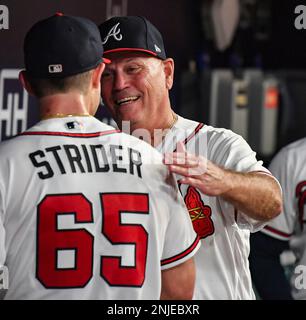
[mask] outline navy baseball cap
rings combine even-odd
[[[163,60],[166,59],[166,54],[163,39],[161,34],[155,26],[145,18],[141,16],[124,16],[120,17],[113,17],[98,26],[100,31],[105,54],[114,52],[127,51],[138,51],[147,53]]]
[[[102,62],[109,63],[109,59],[103,59],[103,47],[100,36],[99,30],[93,22],[85,18],[65,15],[61,13],[56,14],[33,25],[26,35],[24,42],[24,53],[25,67],[28,74],[34,78],[62,78],[74,75],[94,69]]]

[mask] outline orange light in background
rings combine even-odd
[[[274,87],[270,87],[266,90],[265,99],[265,105],[264,103],[265,108],[269,108],[271,109],[278,108],[279,102],[279,92],[278,88]]]

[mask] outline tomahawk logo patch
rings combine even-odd
[[[205,238],[210,235],[214,234],[214,226],[213,222],[211,218],[211,213],[212,215],[211,209],[208,205],[204,205],[204,204],[198,191],[193,187],[189,186],[186,194],[184,200],[189,212],[190,217],[192,221],[194,229],[201,239]]]

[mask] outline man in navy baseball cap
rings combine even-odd
[[[31,77],[38,78],[62,78],[84,72],[95,68],[102,62],[110,62],[102,58],[103,54],[103,46],[100,39],[99,31],[95,24],[91,21],[81,17],[67,16],[57,12],[55,15],[38,22],[30,29],[26,35],[24,43],[24,55],[26,71]]]
[[[123,51],[136,51],[146,53],[161,59],[165,61],[166,55],[162,35],[152,23],[142,16],[123,16],[121,17],[114,17],[101,24],[99,27],[104,48],[106,54]]]
[[[98,27],[91,21],[85,18],[66,15],[57,12],[56,14],[34,24],[27,33],[24,40],[24,54],[25,70],[21,71],[20,76],[20,80],[28,92],[38,97],[40,105],[41,114],[43,118],[54,116],[58,114],[64,115],[69,114],[87,114],[94,115],[98,107],[100,100],[100,87],[96,85],[96,80],[100,81],[101,75],[105,67],[105,63],[110,63],[110,60],[103,58],[103,47]],[[64,97],[71,100],[69,107],[65,107],[65,112],[59,105],[55,105],[51,108],[43,105],[46,97],[55,96],[59,97],[59,94],[68,94]],[[82,103],[73,103],[72,92],[78,93],[77,100],[82,100]],[[62,102],[64,96],[61,96],[60,102]],[[58,109],[62,109],[60,113]]]
[[[249,234],[264,226],[267,221],[280,213],[282,205],[281,191],[277,182],[256,158],[249,145],[238,135],[226,129],[209,126],[177,115],[173,110],[169,95],[174,79],[174,61],[166,55],[161,34],[153,24],[143,17],[128,16],[111,18],[99,26],[106,57],[111,59],[111,63],[106,65],[101,84],[102,98],[118,125],[150,143],[166,156],[164,160],[168,165],[171,172],[176,173],[180,183],[180,190],[183,196],[196,232],[202,240],[205,250],[199,250],[196,256],[197,279],[194,296],[195,299],[255,299],[248,262],[249,244]],[[172,291],[180,291],[176,286]],[[129,126],[124,125],[129,121]]]
[[[107,66],[102,76],[102,97],[105,104],[108,108],[119,127],[122,128],[122,121],[131,121],[131,130],[148,127],[153,136],[154,128],[159,129],[166,129],[172,127],[177,117],[171,109],[169,97],[169,91],[173,85],[174,63],[173,58],[167,58],[161,33],[158,30],[152,23],[142,16],[123,16],[119,17],[113,17],[99,25],[99,28],[104,49],[104,56],[110,59],[113,62]],[[154,123],[159,123],[159,127],[154,127]],[[163,118],[162,124],[158,121]]]

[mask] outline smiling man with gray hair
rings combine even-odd
[[[256,159],[255,154],[243,138],[229,130],[216,128],[180,117],[172,109],[169,97],[169,91],[172,87],[174,79],[174,61],[166,55],[162,35],[154,25],[145,18],[140,16],[112,17],[99,26],[106,56],[113,61],[107,65],[102,76],[102,98],[120,128],[129,120],[132,134],[144,129],[149,132],[151,144],[165,154],[164,162],[168,164],[170,171],[176,174],[180,190],[185,200],[194,228],[202,240],[203,247],[195,254],[196,270],[196,285],[194,299],[255,299],[251,279],[248,262],[250,232],[255,232],[261,228],[271,219],[279,214],[282,206],[281,191],[278,183],[268,170],[262,166],[262,162]],[[163,134],[155,135],[156,129],[161,130]],[[173,136],[179,143],[174,144]]]

